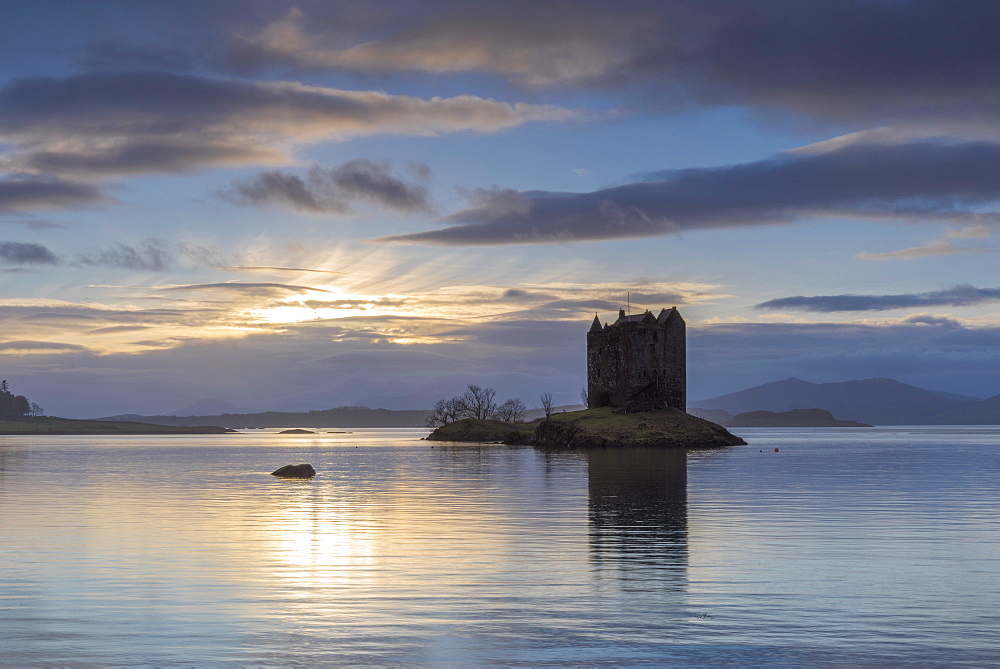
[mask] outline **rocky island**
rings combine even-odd
[[[685,448],[713,448],[747,444],[744,440],[730,433],[722,426],[672,408],[621,414],[615,412],[611,406],[581,411],[555,414],[539,423],[527,424],[511,424],[488,420],[464,419],[436,429],[426,439],[432,441],[477,442],[515,444],[529,444],[542,449],[570,449],[638,447]]]

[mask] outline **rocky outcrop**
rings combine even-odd
[[[284,478],[293,478],[300,479],[311,478],[317,474],[315,470],[310,464],[303,463],[295,465],[287,465],[280,468],[270,474],[274,476]]]
[[[299,428],[289,429],[280,431],[279,434],[317,434],[313,431]]]
[[[623,447],[703,448],[713,448],[747,444],[744,440],[730,433],[722,426],[671,408],[642,412],[618,414],[610,406],[577,412],[556,414],[538,424],[532,444],[539,448],[552,449],[618,448]]]

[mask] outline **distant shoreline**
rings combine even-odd
[[[8,420],[0,420],[0,436],[67,435],[110,435],[203,434],[229,434],[234,432],[224,427],[207,425],[191,426],[167,426],[137,422],[97,420],[69,419],[50,417],[39,417]]]

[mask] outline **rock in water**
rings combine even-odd
[[[274,476],[285,478],[310,478],[316,475],[316,471],[310,464],[302,463],[295,465],[287,465],[282,467],[271,473]]]

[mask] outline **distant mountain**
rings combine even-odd
[[[830,412],[842,420],[850,420],[879,425],[924,424],[941,424],[935,417],[988,402],[972,397],[927,390],[891,379],[881,378],[831,383],[811,383],[794,377],[714,398],[691,402],[693,408],[720,410],[733,414],[755,411],[785,412],[797,409],[820,408]],[[997,416],[991,423],[1000,423],[1000,411]]]
[[[332,409],[302,413],[272,412],[191,416],[145,416],[129,414],[98,420],[112,420],[141,422],[159,425],[184,426],[212,425],[230,428],[253,428],[276,427],[292,428],[319,427],[423,427],[430,414],[431,410],[407,410],[395,411],[362,407],[341,407]]]
[[[229,414],[248,413],[252,411],[249,408],[241,406],[222,400],[214,398],[206,398],[193,403],[183,408],[163,415],[170,416],[202,416],[224,414]]]
[[[950,409],[933,417],[933,423],[943,425],[1000,425],[1000,394],[970,405],[966,404]]]

